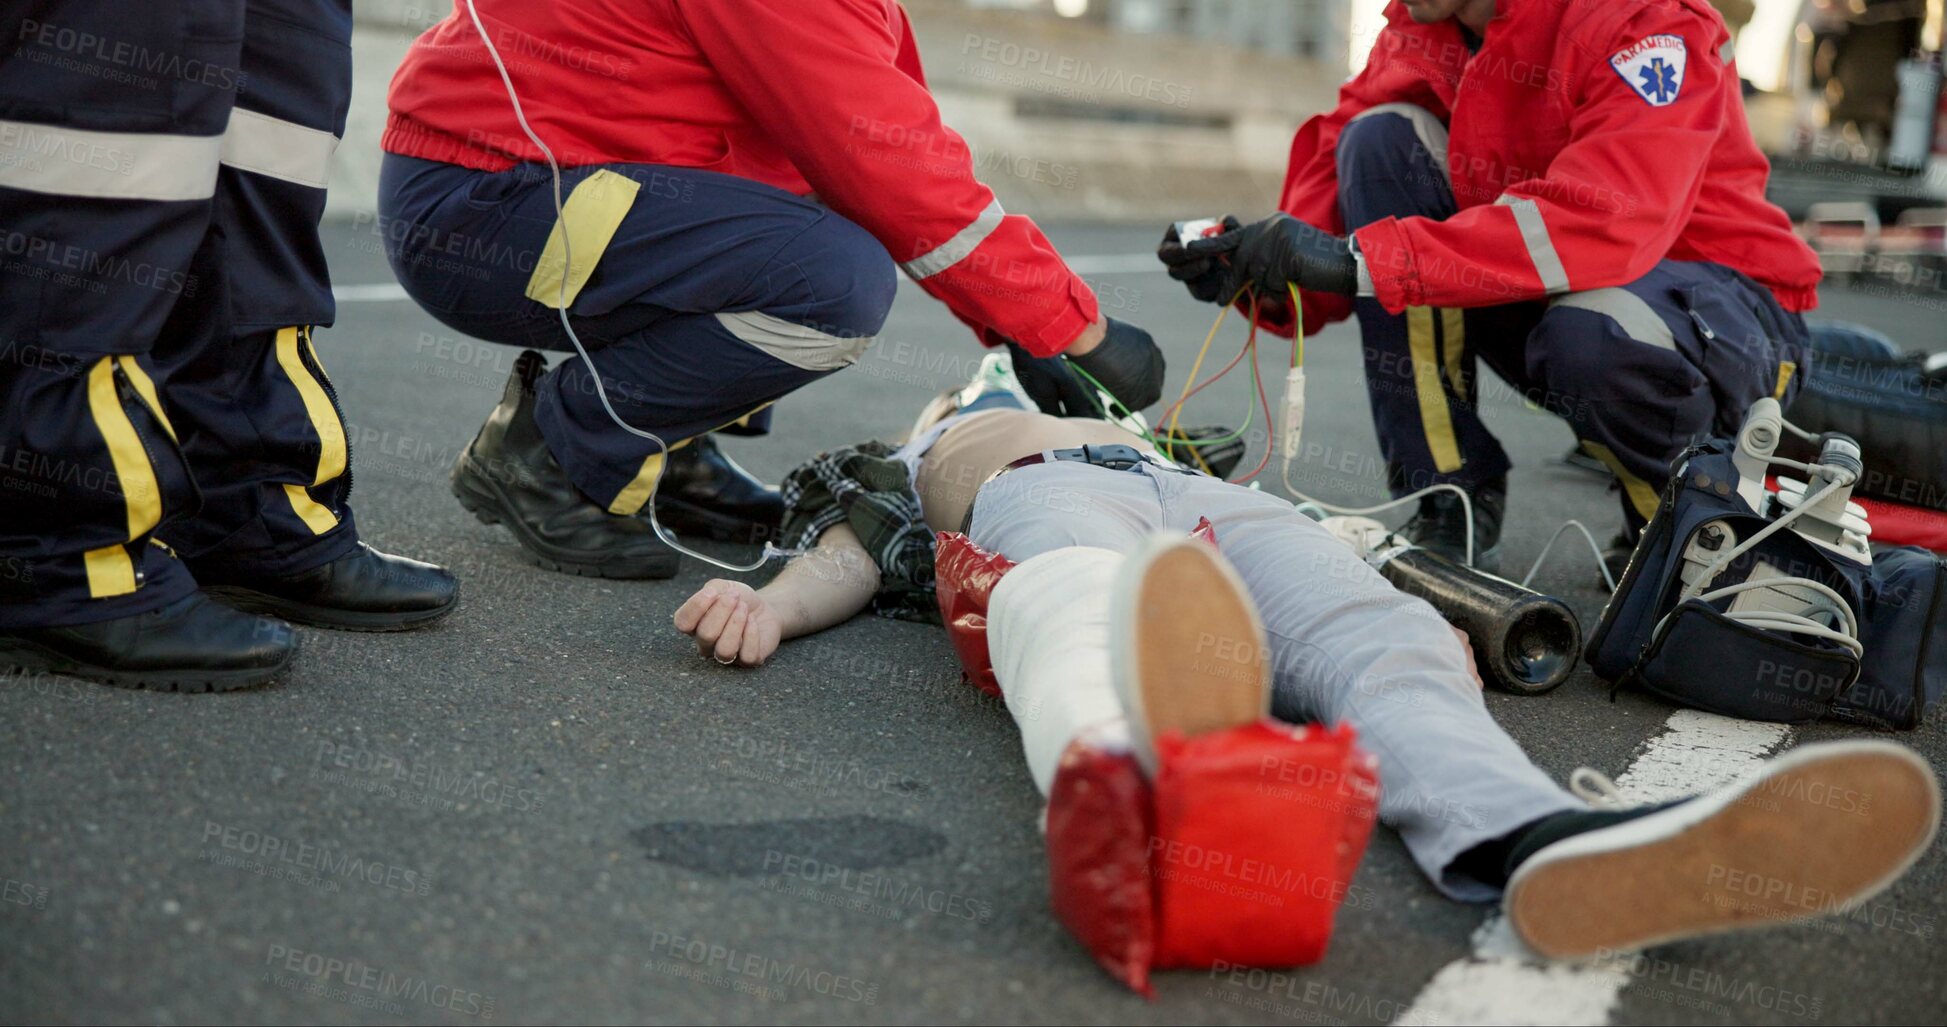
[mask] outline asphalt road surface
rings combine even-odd
[[[1037,799],[1005,709],[963,685],[945,637],[934,628],[865,618],[788,647],[757,672],[716,667],[670,627],[672,610],[712,572],[692,562],[675,582],[627,583],[567,577],[528,565],[504,530],[476,523],[447,493],[447,469],[495,401],[515,352],[455,336],[383,287],[392,281],[370,224],[332,227],[327,250],[346,303],[318,345],[348,408],[360,527],[373,545],[447,564],[463,580],[462,608],[437,629],[393,637],[304,630],[296,669],[270,688],[213,697],[128,692],[56,677],[13,677],[0,686],[0,899],[0,1020],[85,1022],[1383,1022],[1432,1018],[1417,1002],[1443,968],[1468,970],[1490,909],[1446,901],[1425,882],[1389,831],[1377,832],[1324,961],[1284,977],[1164,973],[1153,1005],[1112,984],[1050,915]],[[1566,990],[1460,982],[1444,999],[1482,1002],[1483,1018],[1583,1016],[1588,1022],[1937,1022],[1947,994],[1939,921],[1947,908],[1947,862],[1938,846],[1864,917],[1660,948],[1599,987],[1565,971]],[[944,309],[905,285],[883,338],[860,364],[783,402],[772,437],[725,443],[746,464],[773,479],[812,450],[902,431],[926,396],[967,376],[980,351]],[[1493,712],[1543,769],[1562,777],[1583,764],[1617,775],[1668,729],[1672,709],[1636,694],[1610,698],[1586,670],[1545,698],[1488,697]],[[1487,416],[1515,458],[1505,566],[1520,573],[1563,519],[1580,518],[1606,540],[1620,517],[1605,482],[1560,460],[1573,439],[1562,424],[1490,385]],[[1341,324],[1311,341],[1305,486],[1343,501],[1377,496],[1379,460],[1362,392],[1355,331]],[[1052,232],[1117,315],[1151,327],[1170,355],[1174,391],[1213,316],[1144,262],[1155,230],[1076,225]],[[1942,347],[1943,303],[1831,289],[1823,312],[1875,324],[1911,347]],[[1594,622],[1601,603],[1587,547],[1566,539],[1536,580]],[[1237,424],[1252,393],[1240,373],[1193,401],[1194,421]],[[1903,739],[1947,764],[1941,719]],[[1817,726],[1769,736],[1784,746],[1851,733]],[[1244,338],[1234,318],[1217,343],[1226,360]],[[724,966],[787,967],[781,978],[724,971]],[[1272,377],[1284,361],[1273,339],[1260,363]],[[691,961],[699,940],[723,954]]]

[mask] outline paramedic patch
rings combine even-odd
[[[1677,98],[1684,79],[1686,60],[1686,48],[1682,36],[1670,34],[1651,35],[1609,57],[1609,64],[1643,100],[1654,107],[1666,106]]]

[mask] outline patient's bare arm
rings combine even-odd
[[[880,585],[880,571],[851,528],[841,523],[824,532],[812,553],[792,559],[773,581],[758,589],[730,579],[711,579],[674,613],[675,627],[698,640],[699,651],[729,665],[756,666],[766,661],[783,640],[820,631],[845,621],[867,607]]]

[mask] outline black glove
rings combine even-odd
[[[1221,294],[1228,272],[1223,261],[1214,256],[1193,254],[1179,239],[1174,225],[1168,228],[1157,252],[1158,257],[1166,265],[1169,276],[1186,284],[1193,298],[1203,302],[1222,304],[1230,300],[1230,294]],[[1224,219],[1222,226],[1225,233],[1234,232],[1242,225],[1233,215]]]
[[[1031,354],[1017,343],[1008,340],[1006,344],[1010,352],[1015,377],[1042,412],[1053,416],[1100,417],[1102,413],[1094,391],[1060,356],[1040,357]]]
[[[1357,265],[1347,238],[1330,234],[1281,212],[1256,223],[1209,238],[1193,241],[1184,248],[1188,259],[1206,259],[1227,264],[1227,272],[1218,289],[1226,299],[1247,283],[1255,286],[1262,300],[1287,295],[1287,283],[1296,283],[1299,288],[1352,296],[1358,288]]]
[[[1107,332],[1101,343],[1087,353],[1067,357],[1078,367],[1094,379],[1128,410],[1135,411],[1150,406],[1161,397],[1165,373],[1165,359],[1150,334],[1141,328],[1111,317],[1106,319]]]

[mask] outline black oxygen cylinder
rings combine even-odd
[[[1499,689],[1521,695],[1541,695],[1560,685],[1572,671],[1582,646],[1582,632],[1574,612],[1561,600],[1499,577],[1468,567],[1422,548],[1406,546],[1374,554],[1373,565],[1395,588],[1428,601],[1446,620],[1468,634],[1481,674]]]

